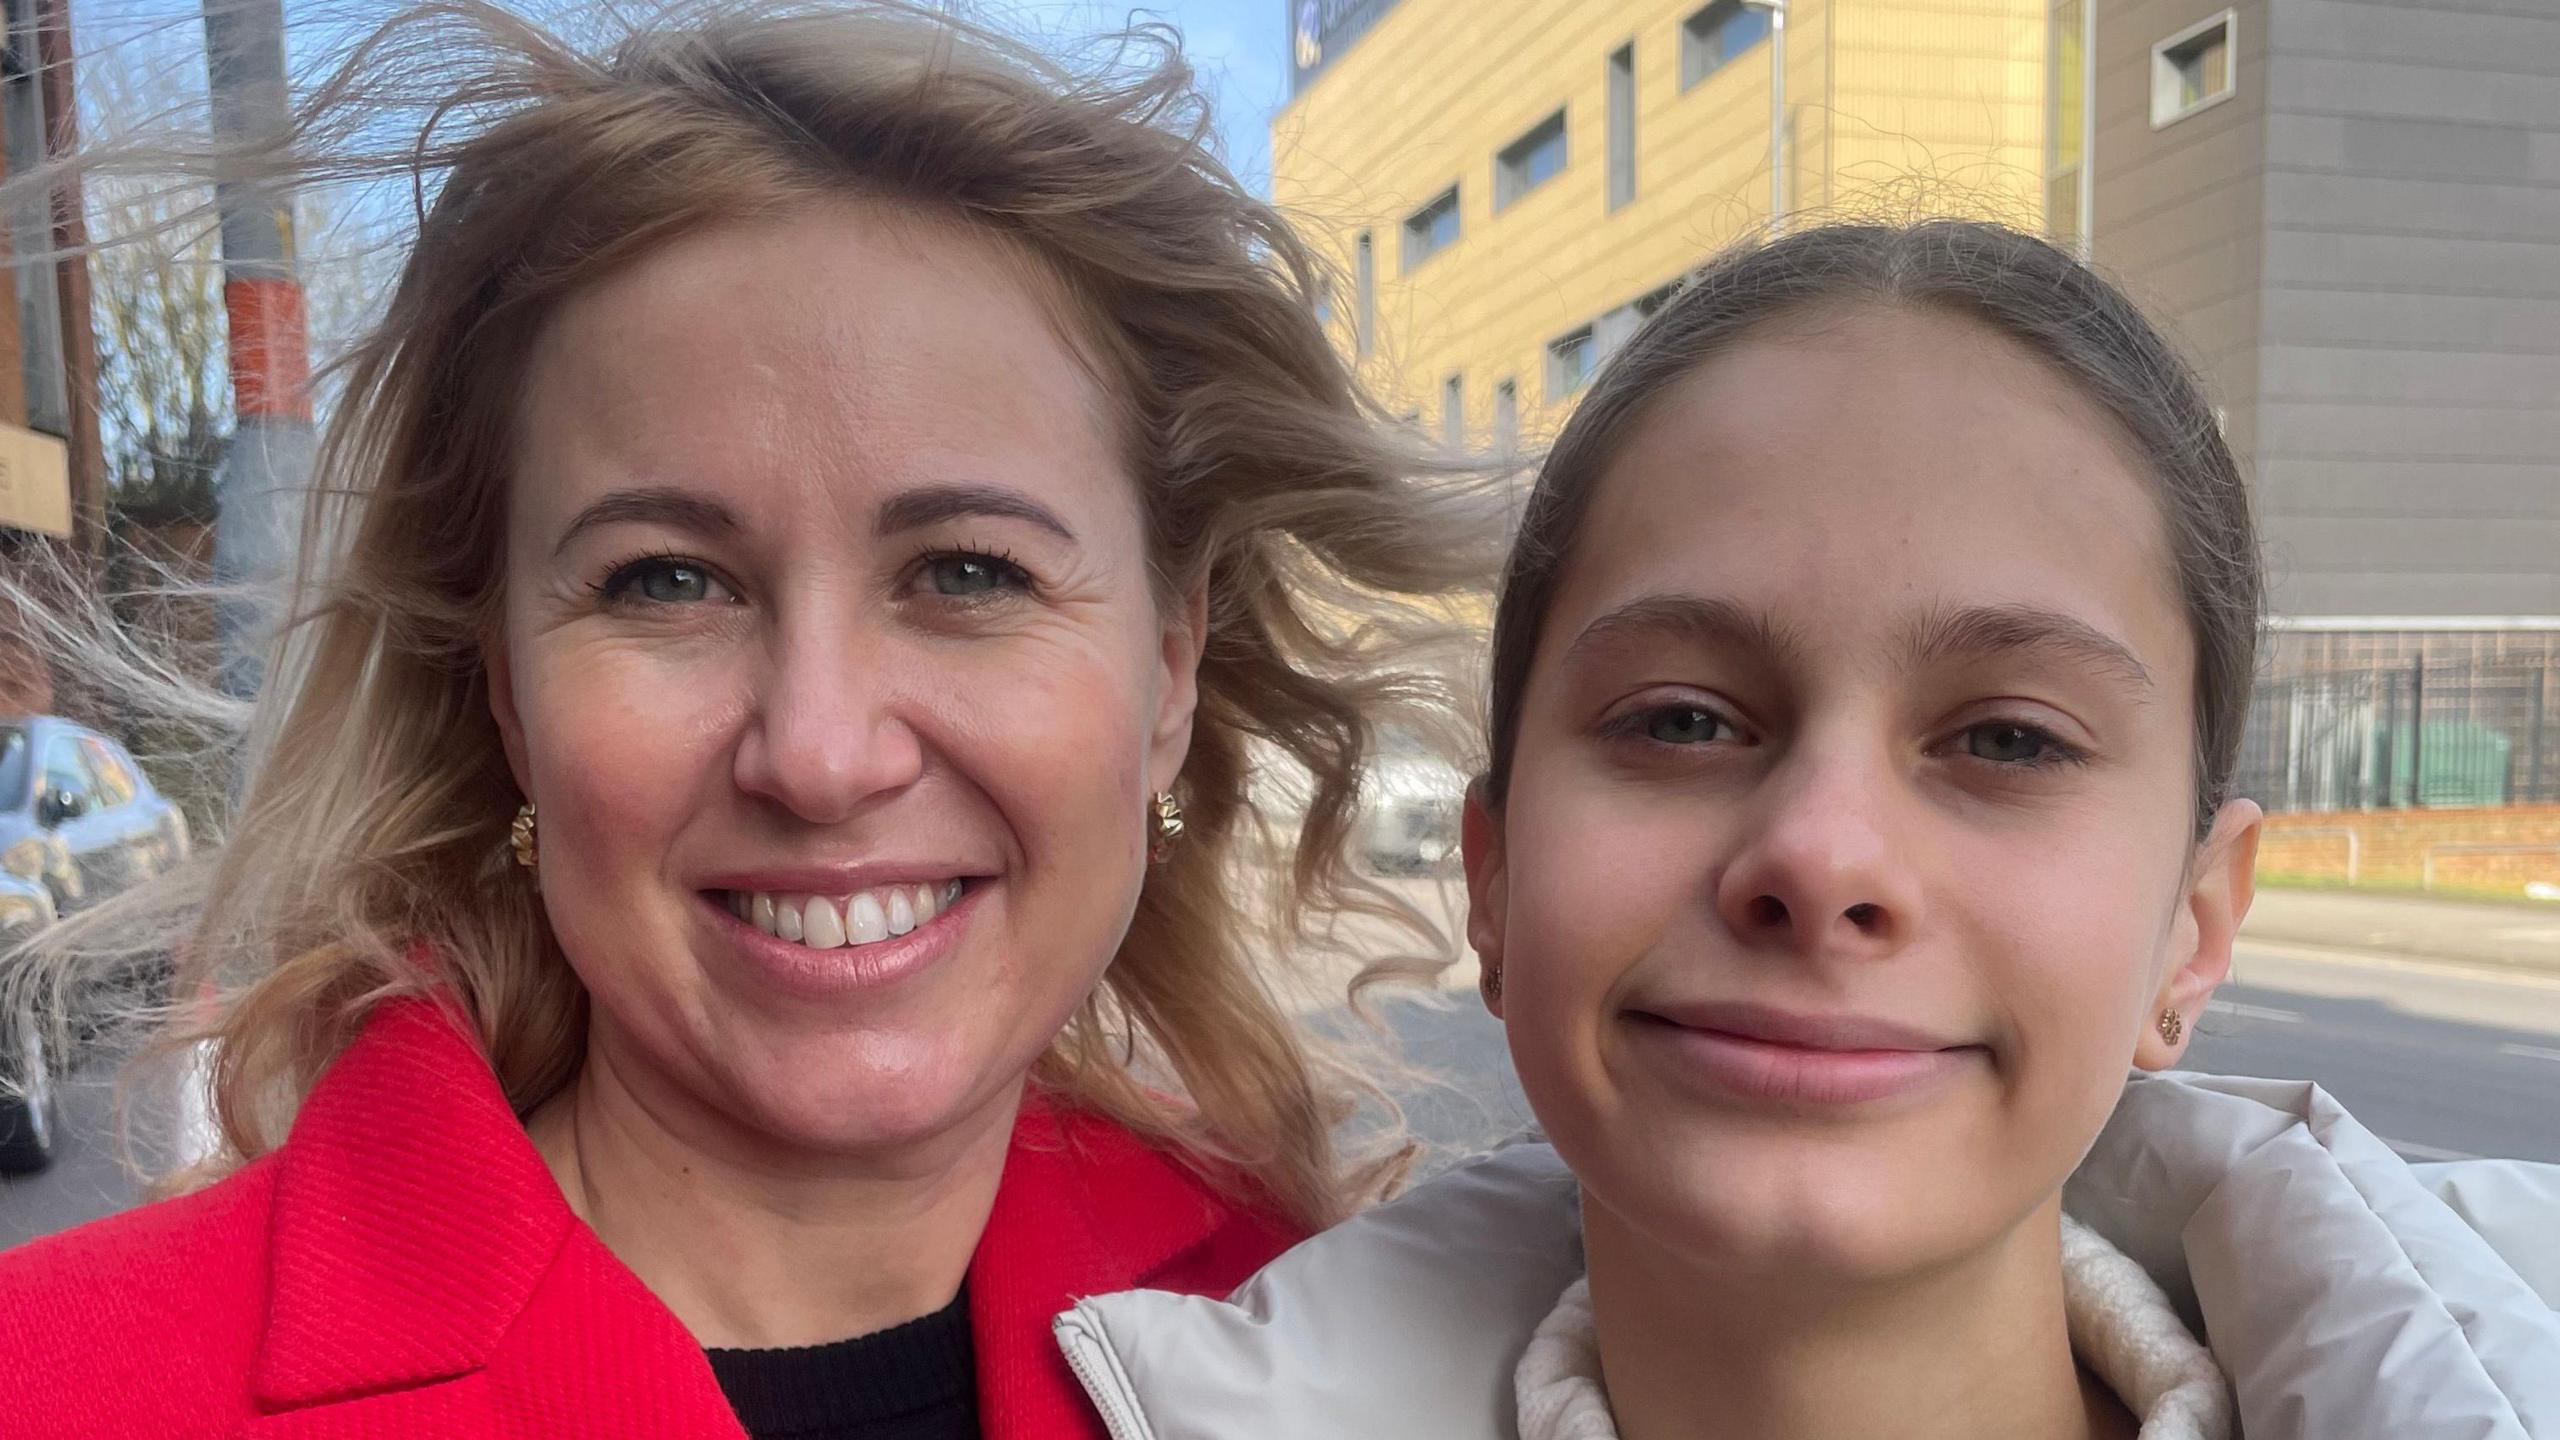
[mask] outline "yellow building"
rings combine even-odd
[[[1331,325],[1381,394],[1433,432],[1493,443],[1546,433],[1603,358],[1681,275],[1726,243],[1766,226],[1772,205],[1772,55],[1784,51],[1784,127],[1774,158],[1787,212],[1802,215],[1957,213],[2042,227],[2051,191],[2061,231],[2085,209],[2085,186],[2069,162],[2083,123],[2079,85],[2048,86],[2048,73],[2079,74],[2080,0],[1790,0],[1774,34],[1770,9],[1738,0],[1291,0],[1295,93],[1272,125],[1273,196],[1340,268],[1342,286],[1327,299]]]

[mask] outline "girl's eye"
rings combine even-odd
[[[1965,752],[1973,758],[2002,765],[2037,766],[2064,762],[2074,758],[2073,753],[2053,737],[2033,727],[2012,722],[1993,722],[1972,727],[1965,732]]]
[[[1004,557],[975,552],[949,552],[925,557],[922,577],[935,593],[948,598],[969,599],[991,595],[1002,590],[1029,589],[1030,577],[1020,566]]]
[[[1643,731],[1651,740],[1670,745],[1694,745],[1706,743],[1716,738],[1720,730],[1730,729],[1716,713],[1695,705],[1677,704],[1657,708],[1640,716]]]
[[[608,603],[636,599],[652,604],[685,605],[729,598],[727,590],[705,566],[673,556],[651,556],[629,562],[615,569],[598,588]]]

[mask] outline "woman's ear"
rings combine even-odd
[[[510,664],[511,656],[504,639],[501,635],[484,644],[484,676],[490,711],[498,729],[509,768],[519,793],[530,799],[532,795],[522,724],[516,701]]]
[[[1503,942],[1505,925],[1506,861],[1502,821],[1486,800],[1483,779],[1468,786],[1463,813],[1461,842],[1469,902],[1466,929],[1468,941],[1479,957],[1482,974],[1480,986],[1488,1010],[1498,1018],[1504,1014],[1502,974],[1504,963]]]
[[[2238,932],[2254,898],[2254,870],[2263,817],[2259,805],[2237,798],[2222,806],[2206,839],[2199,846],[2171,933],[2170,966],[2133,1056],[2137,1068],[2154,1071],[2170,1068],[2180,1060],[2211,995],[2229,976]]]
[[[1170,790],[1188,755],[1199,698],[1199,669],[1205,648],[1208,625],[1208,605],[1205,579],[1188,590],[1178,610],[1165,616],[1160,657],[1164,668],[1162,696],[1151,741],[1150,768],[1152,790]]]

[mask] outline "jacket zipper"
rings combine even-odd
[[[1154,1440],[1098,1320],[1088,1316],[1085,1302],[1057,1315],[1052,1328],[1070,1368],[1095,1405],[1111,1440]]]

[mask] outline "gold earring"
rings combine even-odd
[[[1169,858],[1174,843],[1182,837],[1185,827],[1181,806],[1173,794],[1168,791],[1155,793],[1152,804],[1152,824],[1153,836],[1149,851],[1150,862],[1160,864]]]
[[[1499,1002],[1503,993],[1503,971],[1500,965],[1491,965],[1483,968],[1481,983],[1484,994],[1488,1001]]]
[[[538,865],[536,806],[528,800],[516,813],[510,831],[510,842],[516,864],[528,870],[536,870]]]
[[[2168,1044],[2174,1046],[2178,1044],[2184,1032],[2185,1024],[2181,1015],[2174,1009],[2164,1009],[2159,1019],[2157,1029],[2162,1039]]]

